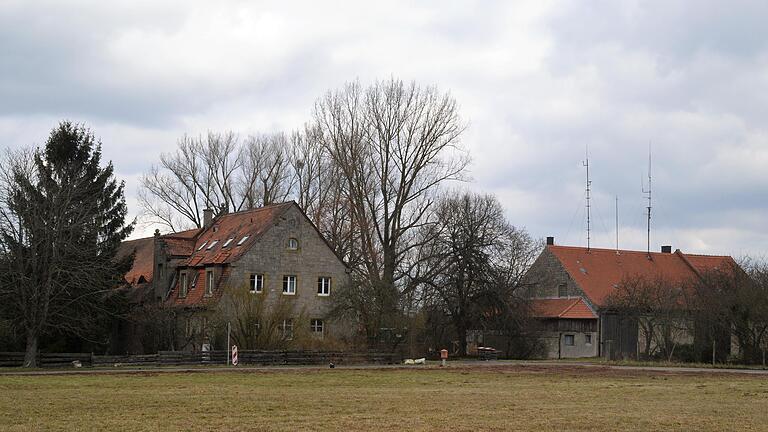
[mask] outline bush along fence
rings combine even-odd
[[[96,355],[88,353],[38,353],[38,367],[46,368],[82,366],[87,367],[155,366],[212,365],[227,365],[228,351],[221,351],[190,352],[176,351],[161,351],[156,354],[136,355]],[[337,365],[354,364],[401,364],[402,358],[399,353],[376,352],[309,351],[279,351],[239,350],[238,355],[239,365],[321,365],[333,363]],[[24,353],[16,352],[0,352],[0,367],[19,367],[23,365]]]

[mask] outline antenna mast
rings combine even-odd
[[[591,228],[590,201],[591,183],[589,175],[589,161],[588,144],[586,150],[586,158],[582,165],[586,167],[586,210],[587,232],[587,251],[590,252],[591,242]]]
[[[648,168],[648,189],[642,188],[642,192],[647,195],[648,204],[647,209],[647,254],[650,259],[650,243],[651,221],[651,212],[652,208],[651,193],[652,189],[651,162],[651,145],[649,142]]]
[[[615,198],[615,214],[616,236],[616,253],[618,256],[619,252],[619,207],[618,205],[619,199],[617,195]]]

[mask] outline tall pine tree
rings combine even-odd
[[[130,233],[134,226],[125,223],[127,209],[124,196],[124,184],[115,180],[111,162],[101,167],[101,145],[86,127],[63,121],[50,135],[44,149],[36,151],[31,169],[15,166],[0,224],[2,273],[0,277],[0,302],[5,316],[12,321],[26,345],[25,366],[34,368],[41,338],[52,333],[87,337],[93,334],[100,317],[109,312],[109,293],[119,285],[132,257],[117,261],[115,257],[120,244]]]

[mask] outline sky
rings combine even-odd
[[[692,253],[763,257],[768,249],[768,2],[762,1],[454,1],[415,2],[217,1],[58,1],[0,0],[0,145],[7,148],[43,145],[51,129],[64,119],[85,123],[102,140],[104,157],[114,162],[117,177],[125,181],[130,218],[140,216],[136,198],[140,176],[166,152],[172,152],[181,135],[232,130],[244,136],[261,132],[290,131],[310,120],[315,99],[355,79],[364,84],[395,77],[452,93],[468,126],[460,141],[472,157],[467,188],[497,195],[511,222],[537,237],[554,236],[557,244],[586,246],[585,169],[583,165],[588,147],[592,191],[591,246],[616,247],[616,201],[618,197],[619,244],[622,249],[646,249],[646,204],[642,181],[647,182],[649,147],[652,155],[652,251],[665,244]],[[141,224],[133,236],[149,235],[155,227]]]

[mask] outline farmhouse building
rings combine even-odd
[[[126,274],[126,280],[134,291],[131,297],[134,303],[154,304],[169,311],[174,318],[172,349],[193,350],[225,348],[214,336],[216,322],[235,321],[242,326],[246,320],[256,333],[267,324],[258,320],[269,315],[274,328],[260,330],[278,332],[277,336],[289,341],[298,333],[308,334],[315,341],[341,336],[346,329],[329,319],[328,314],[333,293],[348,280],[347,269],[317,229],[294,201],[241,212],[220,215],[214,218],[211,211],[206,209],[203,228],[162,235],[157,231],[153,237],[125,242],[122,253],[135,253],[134,267]],[[241,303],[257,304],[258,310],[248,310],[255,316],[241,317],[227,315],[242,313]],[[138,351],[135,347],[126,350]]]
[[[548,237],[546,246],[525,276],[525,282],[528,286],[534,317],[540,321],[546,357],[551,358],[603,357],[614,358],[634,358],[638,351],[639,335],[637,324],[611,311],[606,304],[606,299],[625,278],[638,276],[650,278],[661,278],[677,286],[700,277],[704,271],[736,265],[732,257],[687,254],[678,250],[672,251],[670,246],[662,246],[662,252],[633,251],[563,246],[555,245],[553,237]]]

